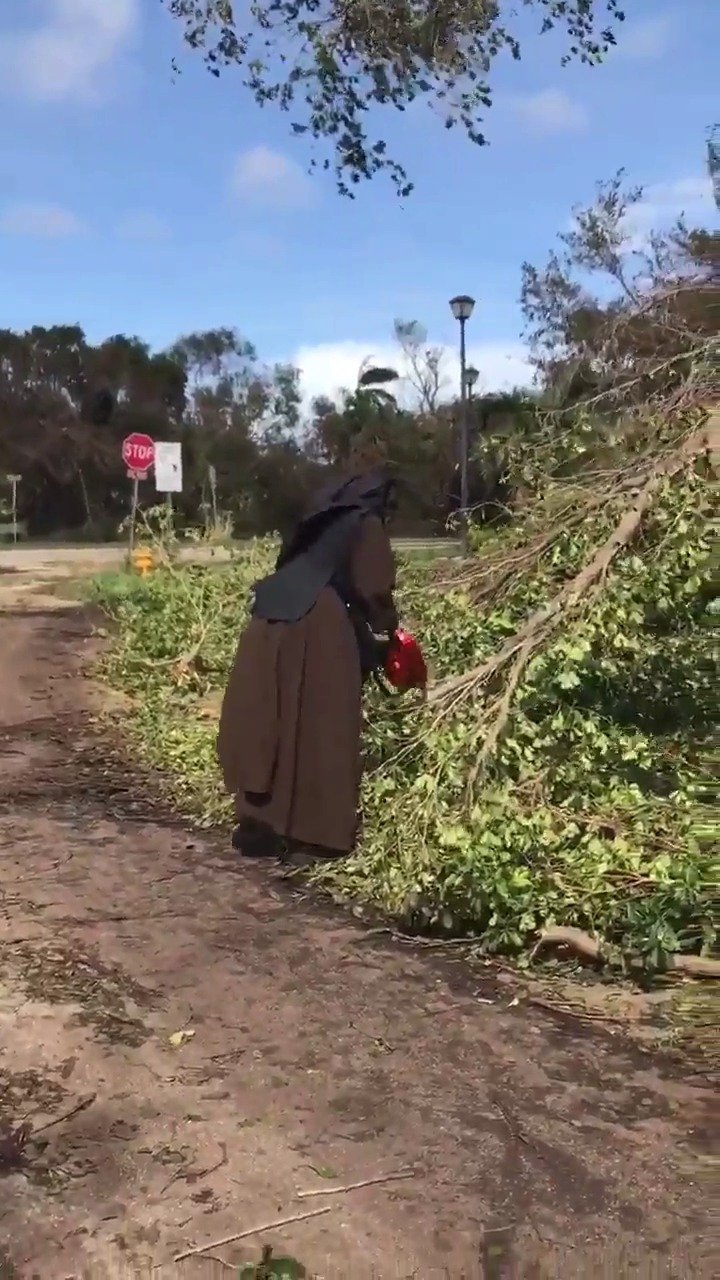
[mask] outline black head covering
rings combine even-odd
[[[276,566],[277,570],[315,542],[318,537],[341,516],[355,511],[360,519],[369,514],[376,515],[385,521],[393,507],[397,487],[397,483],[385,470],[377,469],[360,475],[355,475],[325,486],[314,495],[307,507],[304,514],[282,547]]]
[[[338,574],[347,556],[352,534],[366,516],[375,515],[385,520],[391,509],[397,483],[385,472],[377,470],[328,485],[317,493],[281,550],[274,573],[256,585],[253,615],[271,621],[296,621],[305,616],[314,605],[320,593]]]

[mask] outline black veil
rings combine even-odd
[[[368,514],[374,514],[385,520],[391,510],[397,489],[397,482],[385,471],[378,469],[359,475],[354,475],[340,482],[336,481],[325,486],[314,495],[304,513],[283,545],[276,565],[278,569],[313,544],[320,535],[341,516],[355,511],[360,518]]]

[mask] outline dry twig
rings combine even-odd
[[[40,1134],[44,1133],[57,1126],[74,1117],[88,1108],[95,1102],[97,1095],[93,1093],[83,1098],[71,1109],[45,1124],[37,1128],[32,1129],[30,1136],[32,1140]]]
[[[326,1195],[343,1194],[350,1191],[371,1186],[385,1184],[390,1182],[409,1179],[415,1176],[414,1171],[410,1170],[401,1172],[367,1179],[350,1184],[338,1186],[297,1191],[298,1198],[302,1199]]]
[[[320,1208],[266,1223],[256,1227],[242,1231],[209,1243],[204,1246],[199,1246],[182,1252],[174,1257],[173,1262],[176,1264],[190,1257],[198,1257],[232,1243],[257,1235],[276,1230],[282,1227],[316,1217],[332,1211],[332,1206],[325,1206]]]

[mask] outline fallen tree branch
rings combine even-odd
[[[522,644],[517,654],[504,692],[494,720],[486,736],[469,775],[467,786],[468,794],[472,792],[478,779],[494,750],[500,736],[510,716],[512,701],[519,682],[537,643],[530,636]]]
[[[609,962],[609,951],[602,942],[583,930],[568,926],[553,926],[542,930],[539,939],[531,953],[531,960],[547,948],[564,946],[585,960],[605,964]],[[698,978],[720,978],[720,960],[681,953],[669,953],[666,958],[667,970]]]
[[[464,569],[464,579],[468,580],[472,589],[474,603],[485,604],[498,597],[500,590],[515,578],[519,570],[526,566],[538,565],[543,556],[558,540],[587,519],[589,515],[608,503],[608,487],[596,487],[583,493],[582,505],[573,507],[572,502],[561,511],[553,513],[555,522],[549,532],[516,549],[509,555],[503,554],[500,563],[486,562],[470,574]],[[641,468],[638,464],[630,476],[613,473],[610,477],[615,495],[629,489],[638,491],[649,474],[648,464]]]
[[[654,496],[662,481],[682,469],[690,457],[702,451],[707,445],[707,431],[694,432],[680,448],[658,463],[630,508],[626,510],[613,531],[582,569],[560,589],[551,601],[537,609],[497,653],[469,671],[444,681],[428,692],[427,701],[429,705],[447,702],[485,683],[502,669],[517,652],[529,645],[531,650],[538,643],[546,629],[557,625],[562,611],[585,594],[593,584],[605,576],[615,555],[632,541]]]

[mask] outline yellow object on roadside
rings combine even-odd
[[[155,562],[152,550],[142,547],[135,550],[132,557],[134,569],[144,578],[155,568]]]

